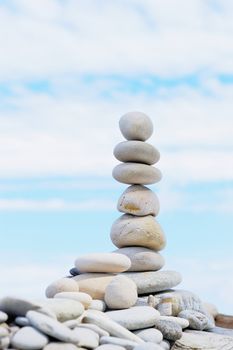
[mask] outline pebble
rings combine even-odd
[[[8,347],[10,344],[10,338],[8,337],[4,337],[0,339],[0,349],[8,349]],[[13,348],[12,350],[14,350]]]
[[[153,131],[153,124],[150,118],[145,114],[141,112],[135,111],[127,113],[120,118],[119,124],[120,130],[124,137],[128,140],[138,140],[145,141],[152,135]]]
[[[0,312],[0,324],[6,322],[8,320],[8,316],[5,312],[1,311]]]
[[[76,345],[80,347],[82,347],[92,349],[98,347],[99,343],[99,336],[97,333],[90,329],[84,328],[78,328],[78,327],[73,330],[73,335],[74,333],[78,340],[79,339]]]
[[[73,331],[61,323],[51,318],[36,311],[28,311],[26,317],[28,318],[31,325],[43,333],[54,338],[64,342],[72,343],[77,344],[78,340]]]
[[[83,324],[79,324],[78,327],[91,329],[92,330],[97,333],[100,337],[107,336],[109,336],[109,333],[103,329],[93,324],[85,323],[81,323]]]
[[[107,286],[105,290],[105,296],[104,298],[105,302],[109,309],[123,309],[132,307],[136,302],[138,297],[136,284],[130,279],[125,276],[119,275],[115,277],[114,277],[110,283]]]
[[[76,259],[75,264],[76,268],[82,273],[91,272],[116,273],[123,272],[129,269],[131,264],[130,260],[128,257],[115,253],[94,253],[92,254],[88,254],[81,256]]]
[[[206,303],[203,303],[204,310],[208,313],[214,318],[216,318],[216,317],[219,313],[218,309],[217,308],[214,304],[208,303],[204,302]]]
[[[140,338],[119,324],[108,317],[103,313],[96,311],[95,313],[87,311],[85,317],[84,315],[83,322],[86,323],[91,323],[96,325],[105,330],[111,335],[117,337],[134,341],[139,344],[143,342]]]
[[[51,310],[56,316],[59,321],[62,322],[69,320],[75,319],[82,315],[84,311],[84,306],[78,301],[73,300],[69,299],[61,299],[56,298],[52,299],[48,299],[40,303],[45,307],[45,308]]]
[[[209,323],[209,320],[206,315],[194,310],[182,310],[177,316],[188,320],[189,322],[189,328],[196,330],[204,330],[210,328],[208,327]]]
[[[163,348],[158,344],[153,343],[149,342],[145,342],[147,343],[141,344],[139,345],[134,348],[134,350],[163,350]]]
[[[89,307],[89,309],[96,310],[104,312],[106,309],[106,304],[103,300],[93,299]]]
[[[135,342],[125,339],[114,337],[109,336],[105,336],[100,339],[100,344],[109,344],[121,346],[128,350],[130,350],[135,349],[133,348],[139,344]]]
[[[73,344],[58,342],[53,342],[49,343],[49,344],[45,346],[43,350],[78,350],[78,348]]]
[[[128,214],[124,214],[113,223],[111,230],[111,239],[114,245],[120,248],[130,246],[139,246],[144,247],[158,251],[163,249],[166,244],[166,239],[163,231],[161,227],[154,217],[150,215],[143,217],[138,217]]]
[[[143,340],[146,342],[159,343],[163,340],[163,334],[158,330],[154,328],[147,328],[149,329],[145,329],[133,332],[137,335]]]
[[[169,342],[170,341],[164,340],[159,344],[162,348],[162,349],[166,350],[170,350],[171,346]]]
[[[8,329],[2,326],[0,326],[0,338],[7,337],[9,334]]]
[[[138,184],[145,185],[152,184],[156,183],[160,181],[162,177],[161,171],[157,168],[152,166],[140,163],[131,163],[127,162],[129,163],[122,163],[115,166],[112,172],[112,175],[114,179],[121,183],[133,185],[131,184]]]
[[[131,261],[131,267],[127,270],[130,271],[134,272],[145,271],[157,271],[161,269],[164,265],[165,261],[163,257],[160,253],[154,251],[147,248],[142,247],[138,247],[134,246],[136,247],[129,247],[121,248],[115,251],[118,253],[126,255]]]
[[[110,311],[106,312],[107,316],[108,316],[114,321],[118,323],[129,330],[136,330],[151,327],[155,325],[157,319],[159,319],[159,312],[153,308],[149,306],[136,306],[128,309],[122,310]]]
[[[65,299],[69,299],[74,300],[79,302],[83,305],[85,309],[89,308],[92,302],[92,299],[90,295],[86,293],[78,292],[62,292],[55,295],[54,298]]]
[[[77,283],[78,281],[80,291],[89,294],[93,299],[97,299],[104,300],[105,290],[107,286],[115,276],[116,275],[110,274],[102,273],[86,273],[73,277],[73,278]]]
[[[71,276],[75,276],[80,274],[80,272],[76,269],[78,268],[74,267],[70,269],[69,272],[71,275]]]
[[[187,319],[179,317],[169,316],[160,316],[160,320],[168,321],[172,321],[177,323],[178,324],[182,327],[182,329],[190,327],[189,326],[189,321]]]
[[[110,344],[103,344],[96,348],[96,350],[125,350],[125,348],[121,346]]]
[[[158,150],[153,146],[151,144],[140,141],[125,141],[116,145],[113,152],[115,157],[120,161],[123,162],[130,162],[141,163],[145,164],[152,165],[159,161],[160,157],[160,154]]]
[[[19,298],[13,297],[6,297],[1,299],[0,300],[0,310],[13,317],[21,316],[25,316],[28,310],[36,310],[42,307],[41,306],[41,305],[33,301],[26,299]]]
[[[61,292],[77,292],[79,291],[79,287],[77,283],[71,278],[62,278],[52,283],[46,288],[46,292],[45,293],[47,298],[52,298],[57,294]]]
[[[155,328],[159,330],[163,335],[163,336],[165,339],[174,341],[181,338],[182,336],[182,328],[177,322],[164,320],[159,319],[155,321]]]
[[[182,279],[181,275],[178,272],[174,271],[167,271],[163,270],[165,271],[160,271],[138,272],[125,272],[124,275],[130,278],[136,283],[138,291],[138,294],[147,294],[155,292],[163,291],[174,287],[180,283]]]
[[[21,317],[19,316],[15,318],[14,323],[22,327],[29,326],[29,322],[27,318],[25,317]]]
[[[47,345],[48,341],[48,337],[43,334],[33,327],[27,326],[22,328],[17,332],[15,333],[11,340],[11,344],[18,349],[26,350],[27,349],[33,350],[40,349]]]
[[[140,185],[131,185],[123,192],[118,201],[117,208],[119,211],[127,214],[131,214],[137,216],[143,216],[150,215],[157,216],[160,208],[159,201],[157,195],[147,187]]]

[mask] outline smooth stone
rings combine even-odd
[[[0,326],[0,338],[7,337],[9,334],[8,329],[2,326]]]
[[[69,345],[69,343],[57,342],[53,342],[49,343],[49,344],[45,346],[43,350],[78,350],[78,349],[75,345],[70,343]]]
[[[154,251],[147,248],[142,247],[138,247],[134,246],[136,247],[130,247],[120,248],[115,252],[128,256],[131,261],[131,267],[127,270],[130,271],[134,272],[145,271],[157,271],[161,269],[164,265],[165,261],[163,257],[160,253]]]
[[[92,299],[90,295],[86,293],[78,292],[62,292],[55,295],[54,298],[63,299],[69,299],[74,300],[79,302],[87,309],[91,305]]]
[[[0,339],[0,349],[8,349],[8,347],[10,344],[10,338],[8,337],[4,337]]]
[[[11,344],[18,349],[27,350],[25,349],[33,350],[42,349],[48,342],[48,337],[43,334],[33,327],[27,326],[22,328],[17,332],[15,333],[11,340]]]
[[[120,130],[123,136],[128,140],[136,140],[145,141],[152,135],[153,131],[153,124],[150,118],[145,114],[141,112],[135,111],[131,112],[129,112],[124,115],[120,118],[119,123]]]
[[[121,183],[132,185],[133,184],[147,185],[156,183],[160,181],[162,177],[162,173],[161,172],[158,168],[148,165],[140,163],[131,163],[127,162],[129,163],[122,163],[115,166],[112,172],[112,175],[114,179]]]
[[[25,317],[23,317],[19,316],[15,318],[14,323],[17,324],[17,325],[22,327],[29,326],[29,322],[27,318]]]
[[[8,316],[7,313],[6,313],[2,311],[0,311],[0,323],[4,323],[5,322],[8,320]]]
[[[224,350],[224,349],[228,350],[233,349],[233,338],[212,333],[208,332],[196,331],[188,331],[188,330],[183,333],[183,335],[181,339],[176,341],[172,348],[172,350],[178,350],[182,349],[193,350],[204,350],[202,349],[211,350]]]
[[[129,340],[116,337],[106,336],[100,338],[100,344],[109,344],[121,346],[128,350],[130,350],[135,349],[133,348],[139,344],[137,343]]]
[[[145,342],[147,343],[141,344],[139,345],[134,348],[134,350],[163,350],[163,348],[158,344],[150,342]]]
[[[74,279],[78,283],[80,291],[89,294],[93,299],[97,299],[104,300],[105,290],[107,286],[115,276],[115,275],[111,274],[101,273],[86,273],[74,277],[71,279]]]
[[[165,340],[163,340],[159,345],[161,346],[163,350],[170,350],[171,346],[169,341]]]
[[[209,328],[209,320],[206,315],[194,310],[182,310],[178,315],[178,317],[183,318],[189,321],[189,328],[196,330],[204,330]]]
[[[70,269],[69,272],[71,275],[71,276],[75,276],[80,274],[80,272],[76,269],[78,268],[74,267]]]
[[[123,192],[118,201],[117,208],[119,211],[127,214],[131,214],[137,216],[143,216],[150,215],[157,216],[158,212],[159,212],[160,206],[158,198],[156,194],[148,188],[144,186],[140,185],[131,185]]]
[[[107,336],[109,336],[109,333],[105,330],[93,324],[83,323],[81,324],[79,324],[78,327],[91,329],[92,330],[97,333],[100,337]]]
[[[96,272],[109,273],[118,273],[123,272],[129,269],[131,263],[129,258],[116,253],[91,253],[93,254],[88,254],[81,256],[76,259],[75,264],[76,268],[80,271],[80,273]]]
[[[111,239],[114,245],[120,248],[130,246],[139,246],[144,247],[158,251],[163,249],[166,244],[166,239],[163,231],[161,227],[154,217],[150,215],[143,217],[138,217],[128,214],[124,214],[113,223],[111,230]]]
[[[125,350],[125,348],[121,346],[110,344],[103,344],[96,348],[96,350]]]
[[[154,328],[147,328],[149,329],[144,329],[137,331],[133,332],[137,335],[143,340],[146,342],[159,343],[163,340],[163,334],[158,330]]]
[[[69,320],[63,322],[61,323],[70,329],[73,329],[80,325],[80,318],[75,318],[77,319]]]
[[[189,326],[189,321],[187,319],[179,317],[169,316],[160,316],[160,320],[168,321],[172,321],[177,323],[178,324],[182,327],[182,329],[188,328]]]
[[[79,287],[77,283],[71,278],[62,278],[60,279],[55,281],[49,285],[46,289],[45,293],[47,298],[52,298],[57,294],[61,292],[77,292],[79,291]]]
[[[153,308],[149,306],[136,306],[128,309],[122,310],[110,311],[106,312],[107,316],[111,318],[114,321],[118,323],[129,330],[136,330],[151,327],[155,325],[157,319],[159,319],[159,312]]]
[[[96,310],[104,312],[106,309],[106,304],[103,300],[93,299],[89,307],[89,309]]]
[[[217,318],[216,317],[219,313],[219,312],[217,308],[214,304],[210,303],[208,303],[204,302],[203,305],[204,308],[206,312],[210,314],[213,318]]]
[[[115,277],[114,277],[110,283],[107,286],[105,290],[105,296],[104,298],[105,302],[109,309],[123,309],[132,307],[136,302],[138,297],[136,284],[130,279],[125,276],[119,275]]]
[[[56,316],[59,321],[62,322],[69,320],[75,319],[82,315],[84,311],[84,307],[83,304],[78,301],[73,300],[69,299],[61,299],[55,298],[53,299],[48,299],[41,302],[42,305],[46,308],[52,311]]]
[[[117,337],[134,341],[139,344],[143,342],[140,338],[121,325],[114,321],[105,314],[107,313],[104,313],[97,311],[96,310],[94,314],[92,309],[91,311],[93,312],[87,311],[86,310],[86,315],[84,316],[83,321],[85,323],[91,323],[96,325],[105,330],[111,335]]]
[[[78,327],[74,329],[73,332],[77,337],[79,340],[76,345],[77,345],[80,347],[82,347],[92,349],[98,347],[99,343],[99,336],[97,333],[90,329],[84,328],[78,328]]]
[[[25,316],[28,310],[37,310],[41,308],[41,305],[33,301],[26,299],[19,298],[15,297],[5,297],[1,299],[0,300],[0,310],[13,317],[21,316]]]
[[[36,311],[28,311],[26,315],[27,319],[28,318],[31,325],[43,333],[54,338],[64,342],[77,344],[79,340],[73,331],[58,321],[53,319],[50,317],[42,314]]]
[[[174,271],[151,271],[147,272],[126,272],[123,274],[130,278],[136,283],[138,290],[138,294],[147,294],[155,292],[163,291],[171,288],[174,287],[180,283],[182,279],[181,275],[178,272]]]
[[[182,328],[177,322],[164,320],[158,319],[155,323],[155,328],[159,330],[163,335],[163,336],[165,339],[174,341],[181,338],[182,336]]]
[[[134,141],[130,140],[132,141],[125,141],[120,143],[116,145],[113,152],[115,157],[121,162],[130,162],[141,163],[149,165],[152,165],[159,161],[160,157],[160,154],[158,150],[152,145],[151,144],[140,141]]]

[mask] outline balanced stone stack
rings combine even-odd
[[[151,120],[144,113],[135,112],[124,115],[120,120],[120,129],[126,140],[117,145],[114,151],[115,156],[121,163],[114,168],[113,175],[116,180],[130,185],[118,200],[118,210],[124,214],[114,222],[111,231],[111,239],[118,249],[113,252],[93,253],[80,256],[75,260],[75,267],[70,270],[70,275],[51,283],[46,290],[47,299],[37,300],[30,300],[8,297],[0,299],[0,349],[69,350],[87,349],[108,350],[172,350],[187,349],[193,350],[206,349],[233,349],[233,331],[215,327],[214,319],[218,313],[212,305],[202,303],[199,297],[188,291],[172,289],[182,280],[180,274],[174,271],[159,271],[164,265],[164,259],[159,253],[166,245],[165,235],[156,219],[159,209],[158,197],[145,185],[153,184],[161,179],[161,172],[153,166],[159,159],[159,152],[151,145],[145,142],[152,135],[153,127]]]

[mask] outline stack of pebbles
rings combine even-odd
[[[173,289],[181,280],[180,274],[174,271],[160,271],[165,261],[158,251],[165,247],[165,235],[155,218],[159,210],[159,203],[156,195],[144,185],[152,184],[160,180],[162,173],[152,165],[159,160],[159,152],[151,145],[145,142],[152,135],[153,127],[150,119],[144,113],[134,112],[123,116],[120,121],[120,128],[127,141],[118,144],[113,153],[122,163],[114,168],[113,175],[116,180],[130,185],[118,200],[118,210],[124,213],[112,226],[111,239],[118,249],[109,253],[93,253],[80,256],[75,260],[75,268],[70,269],[70,276],[59,279],[48,286],[46,290],[47,299],[37,300],[30,300],[8,297],[0,299],[0,349],[76,350],[81,349],[116,350],[150,350],[207,349],[233,349],[233,341],[232,332],[214,327],[214,318],[217,314],[216,309],[209,304],[205,306],[198,297],[191,292]],[[202,331],[211,329],[211,333]],[[217,335],[212,332],[223,333]]]

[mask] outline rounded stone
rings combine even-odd
[[[158,198],[155,193],[148,188],[144,186],[140,185],[131,185],[123,192],[118,201],[117,208],[119,211],[127,214],[131,214],[137,216],[143,216],[150,215],[157,216],[159,212],[160,206]]]
[[[93,299],[97,299],[104,300],[105,290],[107,286],[115,276],[115,275],[111,274],[97,273],[84,273],[86,274],[81,274],[74,277],[73,278],[79,285],[79,287],[80,291],[89,294]]]
[[[124,247],[126,248],[121,248],[117,250],[116,249],[116,253],[123,254],[127,256],[131,261],[131,267],[127,270],[130,271],[136,272],[141,271],[155,271],[159,270],[164,266],[165,262],[163,256],[159,253],[144,247]]]
[[[81,303],[86,309],[90,306],[92,301],[92,297],[89,294],[80,292],[62,292],[55,295],[54,298],[65,299],[69,299],[77,301]]]
[[[15,318],[14,323],[17,325],[22,327],[29,326],[29,322],[27,318],[25,317],[19,316]]]
[[[103,300],[93,299],[89,307],[89,309],[94,310],[100,311],[104,312],[106,309],[106,304]]]
[[[161,250],[165,247],[166,243],[166,239],[162,229],[158,222],[151,215],[143,217],[138,217],[128,214],[124,214],[118,219],[113,223],[111,230],[111,239],[114,245],[119,248],[129,246],[140,246],[152,249],[157,251]]]
[[[189,328],[196,330],[203,330],[208,329],[209,324],[209,320],[207,316],[197,311],[193,310],[182,310],[178,315],[178,317],[183,318],[189,321]]]
[[[178,323],[171,321],[163,320],[159,319],[155,321],[155,328],[159,330],[163,335],[163,336],[165,339],[175,341],[181,338],[182,336],[182,328]]]
[[[163,340],[163,334],[158,330],[154,328],[150,328],[141,330],[133,332],[143,340],[146,342],[159,343]]]
[[[152,165],[159,161],[160,157],[160,154],[158,150],[153,146],[151,144],[140,141],[125,141],[116,145],[113,152],[115,157],[120,161],[123,162],[130,162],[141,163],[145,164]]]
[[[18,349],[26,350],[27,349],[34,350],[41,349],[48,344],[48,337],[43,334],[34,328],[29,326],[27,326],[22,328],[17,332],[15,333],[11,340],[11,344]]]
[[[137,294],[137,287],[135,283],[130,279],[124,276],[119,275],[115,277],[114,277],[110,283],[107,286],[105,290],[105,295],[104,299],[109,309],[124,309],[132,307],[136,303],[138,295]]]
[[[182,329],[190,327],[189,326],[189,321],[187,319],[179,317],[169,316],[160,316],[160,320],[168,321],[172,321],[177,323],[178,324],[182,327]]]
[[[162,177],[162,175],[159,169],[149,165],[138,163],[121,163],[114,167],[112,174],[113,178],[119,182],[126,184],[138,184],[145,185],[152,184],[156,183],[160,181]]]
[[[76,268],[82,273],[89,272],[104,272],[116,273],[123,272],[129,269],[131,263],[129,258],[120,254],[114,253],[94,253],[92,254],[88,254],[81,256],[76,259],[75,264]]]
[[[78,350],[78,349],[75,345],[70,343],[56,342],[53,342],[49,343],[49,344],[45,346],[43,350]]]
[[[133,349],[136,350],[163,350],[163,348],[158,344],[150,342],[146,342],[143,344],[138,345]]]
[[[108,316],[114,321],[118,323],[129,330],[135,330],[140,329],[147,328],[151,327],[155,325],[157,319],[159,319],[159,312],[153,308],[149,306],[136,306],[128,309],[122,310],[110,311],[106,312],[107,316]]]
[[[129,140],[137,140],[144,141],[146,140],[152,135],[153,131],[153,124],[150,118],[145,114],[141,112],[135,111],[127,113],[120,118],[119,125],[121,132],[126,139]]]
[[[76,344],[77,345],[80,347],[82,347],[90,349],[95,349],[99,344],[99,335],[94,331],[90,329],[84,328],[80,328],[76,327],[73,331],[73,334],[77,337],[78,341]]]
[[[42,308],[43,307],[51,311],[55,314],[57,319],[61,322],[66,322],[64,321],[75,319],[82,315],[84,311],[84,307],[82,303],[78,301],[69,299],[65,299],[63,298],[61,299],[55,298],[53,299],[49,299],[41,301]]]
[[[0,324],[6,322],[8,320],[8,316],[5,312],[1,311],[0,312]]]
[[[77,283],[71,278],[62,278],[58,280],[57,280],[49,285],[46,289],[46,291],[45,293],[47,298],[52,298],[57,294],[61,292],[77,292],[79,291],[79,287]]]
[[[100,342],[100,344],[107,344],[116,345],[124,347],[124,349],[129,350],[133,350],[138,344],[136,342],[121,338],[117,337],[107,336],[103,336],[105,337],[101,337]]]
[[[98,350],[125,350],[125,348],[121,346],[112,344],[104,344],[99,346],[95,349]]]

